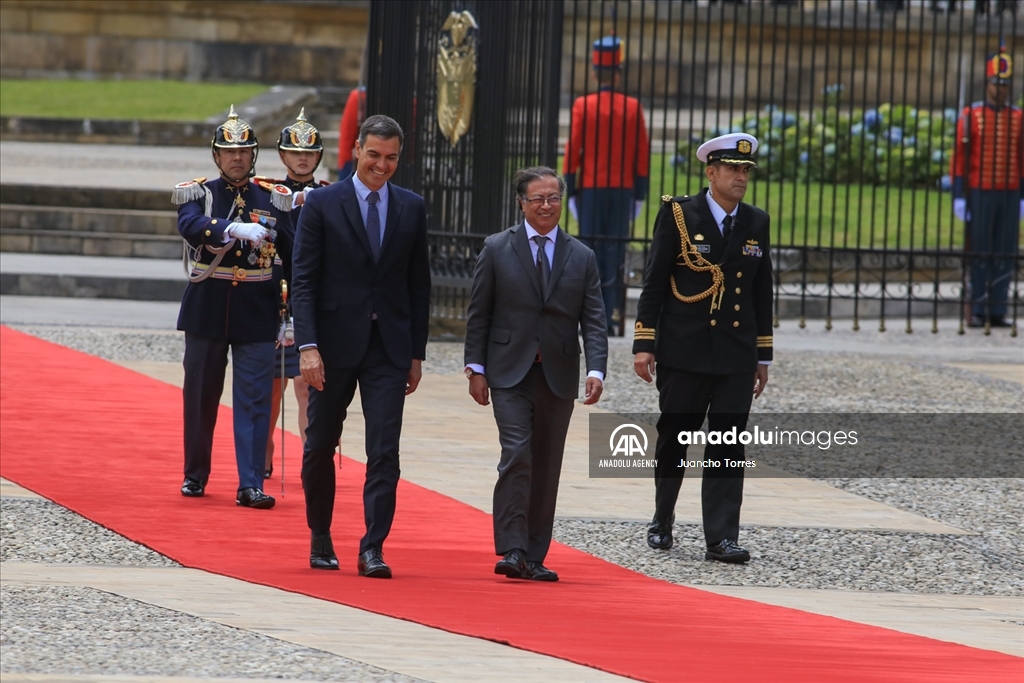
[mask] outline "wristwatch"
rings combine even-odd
[[[465,370],[465,375],[467,379],[471,379],[475,376],[484,374],[467,367]]]

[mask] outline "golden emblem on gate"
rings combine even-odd
[[[453,147],[470,127],[474,99],[476,68],[476,31],[478,27],[472,14],[467,11],[457,12],[453,11],[449,15],[441,29],[437,60],[436,78],[437,82],[437,117],[440,130]]]

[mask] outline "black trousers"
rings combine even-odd
[[[342,433],[348,408],[358,385],[365,424],[367,465],[363,493],[365,533],[360,542],[360,554],[372,548],[381,549],[392,525],[396,503],[396,488],[400,477],[399,448],[408,371],[392,364],[381,339],[378,328],[374,323],[368,350],[357,367],[346,369],[326,367],[323,392],[310,387],[309,393],[307,438],[303,453],[302,478],[306,501],[307,524],[314,534],[330,532],[335,501],[336,479],[333,455]]]
[[[656,519],[665,523],[672,519],[685,469],[678,464],[687,456],[687,447],[678,442],[679,431],[699,431],[707,415],[709,431],[727,431],[734,427],[739,431],[745,429],[752,399],[754,374],[715,375],[689,372],[658,365],[656,374],[661,414],[658,423],[656,483]],[[714,545],[725,539],[738,540],[743,487],[743,468],[725,468],[724,459],[744,460],[744,446],[738,443],[731,445],[706,445],[704,459],[721,461],[721,467],[704,467],[702,475],[702,508],[705,539],[708,545]]]
[[[518,385],[505,389],[491,389],[491,399],[499,436],[501,454],[493,497],[493,522],[496,554],[501,555],[513,549],[525,550],[527,561],[543,562],[550,547],[560,474],[567,432],[575,400],[560,398],[553,393],[547,383],[540,363],[536,363]]]

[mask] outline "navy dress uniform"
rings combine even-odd
[[[230,117],[216,132],[211,149],[222,176],[211,180],[200,178],[177,185],[172,199],[178,206],[178,229],[186,243],[186,264],[189,280],[182,302],[176,328],[185,332],[184,424],[185,480],[180,492],[186,496],[203,496],[211,467],[212,443],[229,350],[232,354],[234,437],[239,482],[236,504],[264,509],[274,506],[274,499],[262,492],[265,450],[268,435],[275,342],[278,328],[279,284],[283,276],[282,261],[290,258],[294,232],[289,213],[292,201],[289,188],[251,179],[258,144],[252,127],[237,117],[232,106]],[[223,169],[225,150],[251,149],[253,161],[233,178]]]
[[[710,430],[745,429],[759,364],[769,364],[772,358],[772,269],[769,240],[769,215],[737,198],[719,200],[735,207],[729,213],[714,200],[715,182],[695,196],[664,197],[657,219],[635,326],[633,353],[654,355],[661,414],[658,424],[655,515],[648,534],[648,543],[655,548],[671,548],[674,510],[685,469],[679,466],[687,449],[677,441],[679,431],[698,431],[707,415]],[[722,462],[723,468],[703,468],[702,505],[707,558],[741,563],[750,555],[737,545],[744,470],[724,467],[724,459],[744,461],[744,445],[707,445],[704,457]],[[756,138],[745,134],[732,134],[713,139],[700,147],[698,157],[709,164],[755,167]]]

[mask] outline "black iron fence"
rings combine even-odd
[[[631,295],[642,280],[644,261],[661,195],[695,194],[707,182],[693,152],[701,141],[724,132],[745,131],[760,139],[759,167],[745,199],[770,213],[776,272],[776,310],[779,317],[850,319],[856,329],[864,320],[898,320],[908,332],[914,318],[958,318],[962,327],[971,321],[971,271],[983,264],[1008,286],[1006,316],[1015,325],[1022,311],[1021,230],[1009,238],[1011,252],[972,244],[969,225],[955,217],[949,167],[963,107],[986,98],[985,59],[1003,46],[1017,67],[1010,78],[1009,99],[1020,103],[1024,57],[1023,28],[1010,3],[940,2],[867,2],[858,0],[754,2],[566,0],[562,2],[434,2],[374,2],[371,20],[369,110],[391,113],[412,133],[397,181],[424,194],[431,206],[433,265],[439,290],[434,313],[459,318],[464,310],[461,294],[483,235],[502,229],[517,218],[508,179],[515,168],[532,162],[563,166],[566,141],[572,136],[571,108],[574,100],[608,86],[640,101],[644,117],[649,191],[638,215],[631,210],[621,233],[591,236],[591,244],[618,243],[624,248],[622,310],[629,316]],[[475,100],[470,128],[454,146],[439,127],[438,53],[454,44],[446,18],[467,9],[476,21],[468,34],[476,48]],[[594,41],[613,34],[621,44],[621,66],[615,83],[595,79],[592,68]],[[618,148],[585,158],[575,176],[581,180],[587,164],[609,164],[631,156],[625,148],[639,139],[628,135]],[[998,281],[982,311],[998,310]],[[566,210],[562,225],[575,234],[581,226]]]

